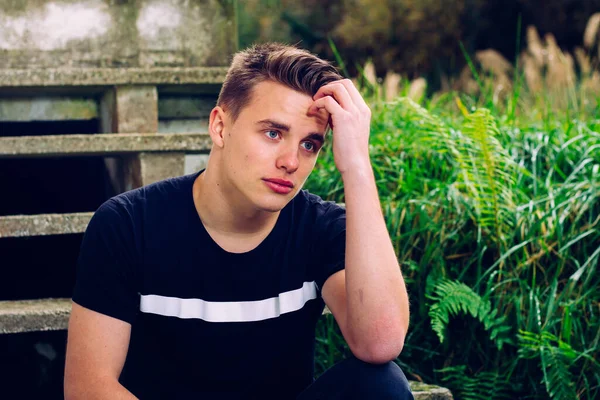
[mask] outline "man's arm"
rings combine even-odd
[[[344,80],[331,83],[320,88],[315,97],[314,109],[326,109],[330,115],[334,138],[333,147],[335,163],[342,176],[345,193],[346,215],[346,238],[345,269],[331,276],[323,286],[322,293],[325,302],[332,312],[347,342],[356,357],[371,363],[382,363],[396,358],[402,349],[409,322],[409,308],[407,291],[384,220],[369,157],[368,142],[370,127],[370,110],[350,80]]]
[[[73,302],[69,324],[64,385],[65,400],[82,399],[107,399],[124,400],[137,399],[118,382],[125,361],[130,339],[131,325],[121,320],[104,315],[83,307]]]

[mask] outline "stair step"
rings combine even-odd
[[[0,69],[0,88],[21,87],[71,87],[94,86],[133,85],[187,85],[220,84],[224,81],[228,67],[193,67],[191,68],[68,68],[26,69]]]
[[[71,299],[60,298],[58,299],[24,300],[16,301],[0,301],[0,334],[41,331],[64,330],[68,328],[68,321],[71,309]]]
[[[83,233],[93,215],[93,212],[84,212],[82,213],[54,214],[22,215],[0,216],[0,238],[17,237],[25,237],[55,235]]]
[[[140,133],[136,134],[82,134],[8,137],[0,137],[0,158],[38,157],[77,156],[110,156],[143,152],[183,152],[187,154],[198,153],[209,153],[212,143],[209,135],[200,133],[182,134],[149,134]]]

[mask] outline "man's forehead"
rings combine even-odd
[[[309,110],[314,101],[310,96],[277,83],[273,82],[261,82],[255,86],[249,103],[247,109],[249,116],[256,122],[270,120],[279,122],[294,128],[298,125],[314,125],[314,128],[324,133],[329,119],[329,115],[326,110],[322,109],[309,113]]]

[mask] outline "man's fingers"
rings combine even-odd
[[[328,95],[320,98],[313,102],[309,109],[309,114],[317,112],[322,109],[326,110],[330,115],[338,114],[346,112],[338,102],[331,96]]]
[[[344,84],[340,81],[335,81],[319,88],[317,92],[313,97],[314,100],[317,100],[326,96],[332,96],[342,107],[344,109],[351,112],[356,109],[356,105],[355,105],[353,100]]]
[[[345,88],[357,109],[362,110],[368,109],[368,106],[364,100],[362,96],[354,84],[350,79],[344,79],[339,81]]]

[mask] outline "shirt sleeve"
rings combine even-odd
[[[334,203],[328,203],[323,209],[322,215],[319,215],[317,219],[320,231],[318,237],[318,245],[320,257],[319,269],[317,272],[316,284],[320,293],[324,284],[331,275],[345,268],[346,230],[346,213],[344,208]]]
[[[111,199],[103,204],[96,212],[89,223],[84,235],[77,263],[76,280],[72,299],[76,303],[84,307],[109,316],[122,320],[131,324],[139,309],[139,296],[136,287],[134,270],[136,263],[134,238],[131,220],[119,203]]]

